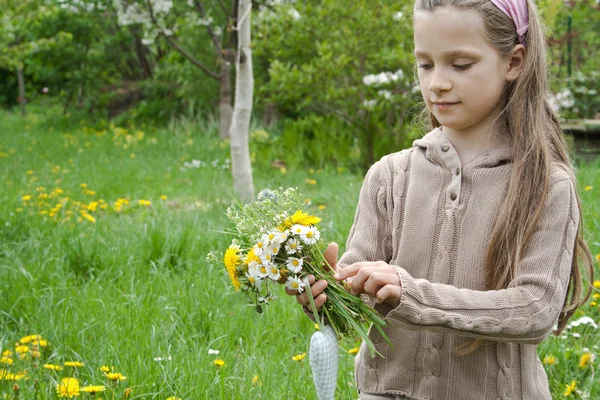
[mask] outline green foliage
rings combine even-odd
[[[352,136],[359,144],[363,166],[368,166],[391,148],[399,148],[405,144],[406,134],[405,126],[411,122],[417,109],[418,96],[412,71],[413,64],[412,45],[411,1],[361,1],[342,4],[333,0],[320,2],[305,2],[301,4],[283,5],[262,11],[256,19],[255,28],[257,65],[268,67],[268,75],[258,73],[258,95],[265,102],[272,102],[287,116],[295,118],[315,114],[344,121],[337,126],[346,126],[344,136]],[[385,76],[377,75],[383,71],[389,71]],[[319,135],[313,131],[307,135]],[[299,130],[305,132],[305,123],[303,127]]]

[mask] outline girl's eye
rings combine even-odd
[[[468,64],[464,64],[460,65],[458,64],[454,64],[453,67],[459,70],[465,70],[469,69],[472,65],[472,63]]]
[[[432,65],[430,64],[420,64],[417,66],[421,69],[423,69],[428,70],[432,68]]]

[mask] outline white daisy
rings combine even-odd
[[[310,245],[314,244],[318,241],[320,237],[320,233],[318,229],[315,227],[307,227],[304,233],[300,235],[301,240],[306,244]]]
[[[278,253],[281,245],[279,243],[273,242],[266,247],[265,252],[275,257]]]
[[[287,269],[294,273],[298,273],[302,271],[303,259],[299,258],[291,257],[286,261]]]
[[[290,233],[295,235],[298,236],[302,235],[306,231],[307,227],[304,226],[299,224],[294,224],[290,229]]]
[[[276,296],[270,295],[269,293],[269,295],[262,297],[258,298],[258,302],[261,303],[269,303],[273,300],[276,299]]]
[[[260,278],[264,278],[268,276],[268,265],[267,265],[262,264],[258,266],[258,275]]]
[[[259,240],[253,248],[254,254],[258,256],[262,255],[264,253],[265,247],[266,246],[264,241],[263,240]]]
[[[260,259],[263,265],[267,265],[271,263],[272,262],[274,257],[269,252],[265,251],[264,253],[259,256]]]
[[[275,264],[272,264],[267,267],[267,269],[268,277],[273,280],[276,281],[281,277],[280,271],[279,270]]]
[[[254,274],[254,273],[258,274],[259,272],[260,264],[257,262],[253,260],[248,263],[248,271],[250,274]]]
[[[262,284],[262,280],[257,273],[253,273],[247,272],[245,275],[247,278],[251,286],[253,286],[259,289],[261,289],[260,288]]]
[[[297,293],[302,293],[304,290],[305,285],[302,281],[302,280],[296,277],[292,276],[289,276],[285,284],[286,287],[291,290],[295,290],[299,292]]]
[[[282,243],[287,239],[287,231],[283,232],[282,232],[278,230],[274,230],[270,232],[265,236],[270,244],[275,243],[281,244]]]
[[[290,238],[286,244],[285,249],[288,254],[295,254],[303,249],[299,240],[294,238]]]

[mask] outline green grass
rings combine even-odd
[[[188,399],[315,399],[307,358],[298,363],[291,358],[306,351],[314,326],[282,290],[277,301],[261,315],[245,304],[240,294],[233,292],[223,271],[210,269],[204,258],[210,250],[224,250],[232,238],[219,233],[230,226],[224,212],[232,203],[232,179],[224,161],[228,156],[228,145],[216,139],[216,128],[210,124],[183,122],[158,130],[148,126],[88,126],[72,117],[44,117],[36,113],[26,119],[0,111],[0,348],[14,350],[14,343],[25,335],[40,334],[51,344],[42,353],[42,364],[77,360],[85,363],[85,367],[54,372],[34,366],[33,360],[13,358],[12,373],[28,368],[30,379],[17,381],[23,399],[54,399],[56,383],[66,376],[78,376],[83,384],[106,384],[99,367],[112,366],[128,378],[115,387],[115,398],[124,398],[124,388],[134,388],[130,398],[163,399],[174,396]],[[315,214],[323,218],[322,233],[326,239],[343,243],[352,223],[362,176],[332,169],[313,171],[289,168],[286,173],[271,168],[258,147],[254,175],[257,189],[296,186],[310,199]],[[546,366],[555,398],[561,398],[567,384],[575,379],[581,392],[592,398],[600,396],[600,385],[592,383],[592,368],[579,368],[579,358],[586,347],[598,354],[598,333],[589,327],[581,326],[568,331],[565,338],[552,337],[539,347],[540,357],[555,355],[557,363]],[[599,222],[600,162],[579,167],[587,238],[594,254],[600,253]],[[356,399],[352,356],[346,352],[358,344],[350,339],[341,343],[338,399]],[[13,398],[13,380],[0,380],[0,398]],[[600,321],[600,308],[587,304],[575,318],[586,315]],[[206,164],[198,168],[186,168],[184,163],[200,159]],[[83,212],[96,220],[94,224],[80,212],[96,200],[96,209]],[[115,202],[126,198],[130,202],[115,212]],[[114,398],[111,384],[108,391],[95,398]],[[221,369],[212,364],[218,357],[226,362]],[[139,200],[151,201],[151,206],[139,204]],[[209,349],[221,351],[218,355],[209,354]]]

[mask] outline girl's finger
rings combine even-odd
[[[319,280],[314,284],[310,288],[313,298],[317,298],[325,289],[327,286],[327,281],[323,280]],[[308,298],[306,292],[296,295],[296,301],[304,306],[308,306],[310,303]]]
[[[363,266],[359,263],[355,263],[345,267],[338,270],[334,276],[335,279],[339,281],[355,275],[359,272],[362,267]]]
[[[376,294],[376,302],[381,303],[387,300],[387,299],[394,300],[392,305],[397,306],[399,303],[401,295],[401,289],[399,286],[388,284],[381,288]]]
[[[395,283],[394,276],[387,273],[374,270],[369,276],[365,282],[363,286],[363,291],[367,294],[374,297],[379,290],[386,285]]]

